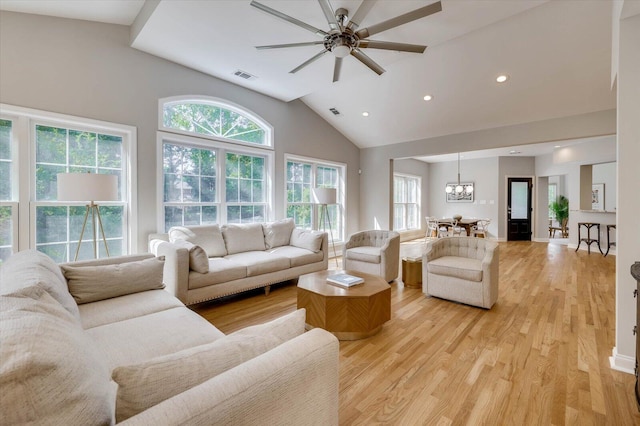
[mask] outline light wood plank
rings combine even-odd
[[[526,242],[500,243],[500,289],[498,301],[490,311],[424,296],[420,289],[405,288],[400,279],[391,286],[391,318],[377,335],[358,341],[340,341],[340,423],[346,425],[371,424],[465,424],[518,425],[541,424],[564,425],[640,425],[640,416],[633,400],[634,376],[609,369],[608,359],[615,344],[615,257],[570,250],[563,246]],[[273,285],[269,297],[258,291],[196,306],[193,309],[226,333],[273,319],[296,309],[296,283]]]

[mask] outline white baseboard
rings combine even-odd
[[[635,358],[629,356],[623,355],[617,353],[617,347],[614,347],[612,351],[612,355],[613,356],[609,357],[610,365],[612,369],[634,375],[635,363]]]
[[[547,243],[549,242],[549,238],[535,238],[531,241],[536,242]]]

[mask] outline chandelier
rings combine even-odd
[[[460,177],[460,153],[458,153],[457,176],[457,183],[447,183],[445,189],[448,199],[463,199],[470,198],[473,193],[474,188],[472,183],[467,183],[461,184]]]

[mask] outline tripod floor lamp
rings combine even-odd
[[[336,266],[338,267],[338,263],[334,240],[332,234],[330,217],[328,213],[328,205],[335,205],[337,198],[337,192],[335,188],[312,188],[312,194],[314,203],[320,205],[320,219],[319,223],[323,231],[327,232],[327,221],[328,223],[329,235],[334,251],[334,258],[336,262]]]
[[[80,248],[89,216],[91,214],[93,237],[93,246],[94,258],[97,258],[97,232],[96,219],[99,225],[107,256],[109,256],[109,252],[98,204],[94,201],[118,201],[118,177],[114,175],[87,173],[61,173],[57,175],[57,197],[58,201],[79,201],[90,202],[86,206],[83,224],[74,259],[77,260]]]

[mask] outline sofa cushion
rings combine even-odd
[[[118,422],[130,417],[171,397],[194,387],[207,380],[244,362],[270,350],[283,343],[303,333],[305,325],[305,310],[302,309],[265,324],[249,327],[205,345],[198,346],[168,355],[157,357],[143,363],[116,368],[111,376],[118,384],[116,408],[116,418]]]
[[[290,245],[301,248],[316,252],[320,251],[324,232],[305,230],[297,228],[292,231]]]
[[[381,263],[381,247],[365,246],[360,246],[358,247],[354,247],[346,250],[346,258],[351,260],[355,260],[369,263],[373,263],[377,264]]]
[[[185,240],[176,240],[172,243],[179,247],[186,248],[189,254],[189,269],[199,273],[205,273],[209,272],[209,259],[206,252],[201,247],[190,242]]]
[[[78,304],[86,303],[111,298],[143,291],[164,288],[163,277],[164,257],[154,257],[148,259],[111,265],[89,266],[73,266],[69,264],[60,265],[67,280],[69,291]]]
[[[212,342],[225,335],[207,321],[186,307],[178,307],[84,330],[102,354],[111,370],[120,366],[140,363],[158,356],[170,354],[185,349]]]
[[[439,258],[432,260],[427,263],[427,269],[429,273],[463,279],[463,280],[481,282],[482,280],[482,263],[480,260],[463,257],[451,256],[444,256]]]
[[[43,287],[31,286],[0,297],[0,333],[2,340],[0,347],[0,411],[2,415],[1,424],[35,424],[62,425],[81,424],[106,425],[113,424],[114,391],[110,384],[109,369],[98,351],[87,337],[75,317],[64,308]]]
[[[246,266],[247,275],[248,277],[255,276],[277,271],[288,269],[290,268],[290,258],[273,254],[263,251],[249,251],[226,256],[225,258]]]
[[[266,249],[270,249],[289,245],[292,232],[295,228],[295,224],[293,218],[288,218],[286,219],[269,223],[262,224]]]
[[[145,315],[177,307],[182,307],[185,305],[165,290],[150,290],[141,292],[79,305],[80,316],[83,328],[87,329],[99,326]]]
[[[315,252],[302,248],[291,246],[282,246],[269,250],[268,252],[281,257],[286,257],[290,259],[290,267],[295,267],[323,261],[324,256],[322,252]]]
[[[230,255],[243,252],[252,251],[265,251],[265,245],[264,235],[261,223],[250,223],[248,224],[227,224],[222,227],[222,232],[227,249],[227,253]]]
[[[208,274],[189,273],[189,279],[188,283],[189,289],[194,289],[208,286],[214,284],[218,284],[244,278],[247,276],[247,267],[245,264],[239,263],[227,258],[209,258],[209,270]]]
[[[218,257],[226,255],[227,251],[225,245],[219,225],[215,224],[214,225],[182,226],[176,226],[169,229],[169,241],[173,243],[179,240],[185,240],[201,247],[206,253],[208,257]]]
[[[61,272],[60,268],[49,256],[35,250],[25,250],[14,254],[5,261],[0,269],[0,294],[9,294],[14,292],[19,289],[35,285],[42,288],[47,292],[78,320],[80,319],[77,303],[74,300],[67,287],[67,283]]]

